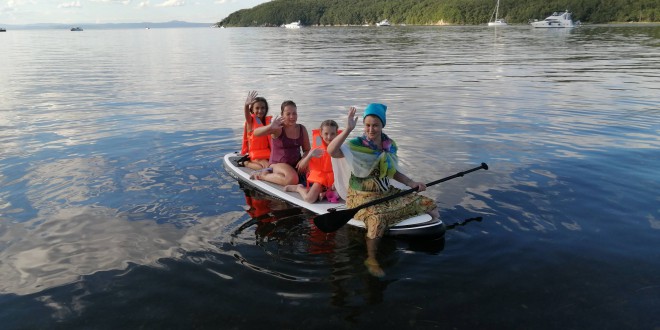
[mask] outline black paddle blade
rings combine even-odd
[[[326,214],[317,215],[313,220],[314,223],[322,232],[327,233],[335,232],[342,227],[353,218],[353,217],[360,209],[346,209],[348,210],[343,210],[325,213]]]

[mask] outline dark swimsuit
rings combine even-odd
[[[271,153],[269,161],[270,165],[280,163],[286,163],[295,169],[298,162],[302,159],[301,150],[303,143],[303,125],[297,124],[299,128],[299,137],[296,139],[287,138],[285,129],[282,129],[282,134],[277,138],[271,138]],[[299,184],[306,185],[306,173],[298,173],[299,180]]]
[[[277,138],[272,138],[271,153],[269,161],[270,164],[286,163],[295,168],[297,164],[302,158],[300,150],[303,144],[303,126],[298,124],[299,128],[299,137],[296,139],[287,138],[285,129],[283,127],[281,135]]]

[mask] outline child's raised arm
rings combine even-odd
[[[250,109],[251,105],[255,102],[257,95],[257,91],[250,91],[246,99],[244,107],[244,111],[247,128],[248,132],[252,130],[252,122]]]

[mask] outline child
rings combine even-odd
[[[269,167],[270,149],[270,140],[269,136],[256,136],[253,134],[255,129],[264,126],[269,125],[271,121],[271,116],[267,116],[268,110],[268,104],[265,98],[261,97],[257,97],[257,91],[250,91],[246,99],[244,109],[246,122],[244,126],[243,143],[241,153],[245,155],[243,165],[254,170],[262,170]]]
[[[283,190],[291,192],[298,192],[306,202],[313,203],[325,197],[330,201],[337,201],[338,196],[333,189],[334,178],[330,156],[326,151],[328,144],[339,134],[338,125],[334,120],[326,120],[321,123],[320,129],[313,129],[312,146],[312,150],[305,157],[309,163],[309,170],[307,178],[308,188],[300,184],[296,185],[288,185]]]

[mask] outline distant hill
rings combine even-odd
[[[134,29],[157,28],[179,28],[202,27],[208,27],[214,24],[212,23],[195,23],[179,21],[171,21],[169,22],[154,23],[152,22],[130,23],[105,23],[101,24],[93,23],[80,23],[72,24],[50,23],[43,23],[20,25],[5,25],[0,22],[0,27],[5,28],[8,30],[20,30],[43,29],[69,29],[72,27],[80,27],[84,30],[103,29]]]
[[[387,19],[394,24],[421,25],[455,24],[462,25],[475,25],[487,23],[495,10],[496,0],[273,0],[251,8],[237,11],[216,24],[220,26],[276,26],[300,20],[303,25],[355,25],[372,24]],[[656,0],[500,0],[499,15],[510,23],[526,23],[531,19],[543,19],[554,12],[568,10],[572,12],[575,20],[591,23],[632,22],[660,22],[660,6]]]

